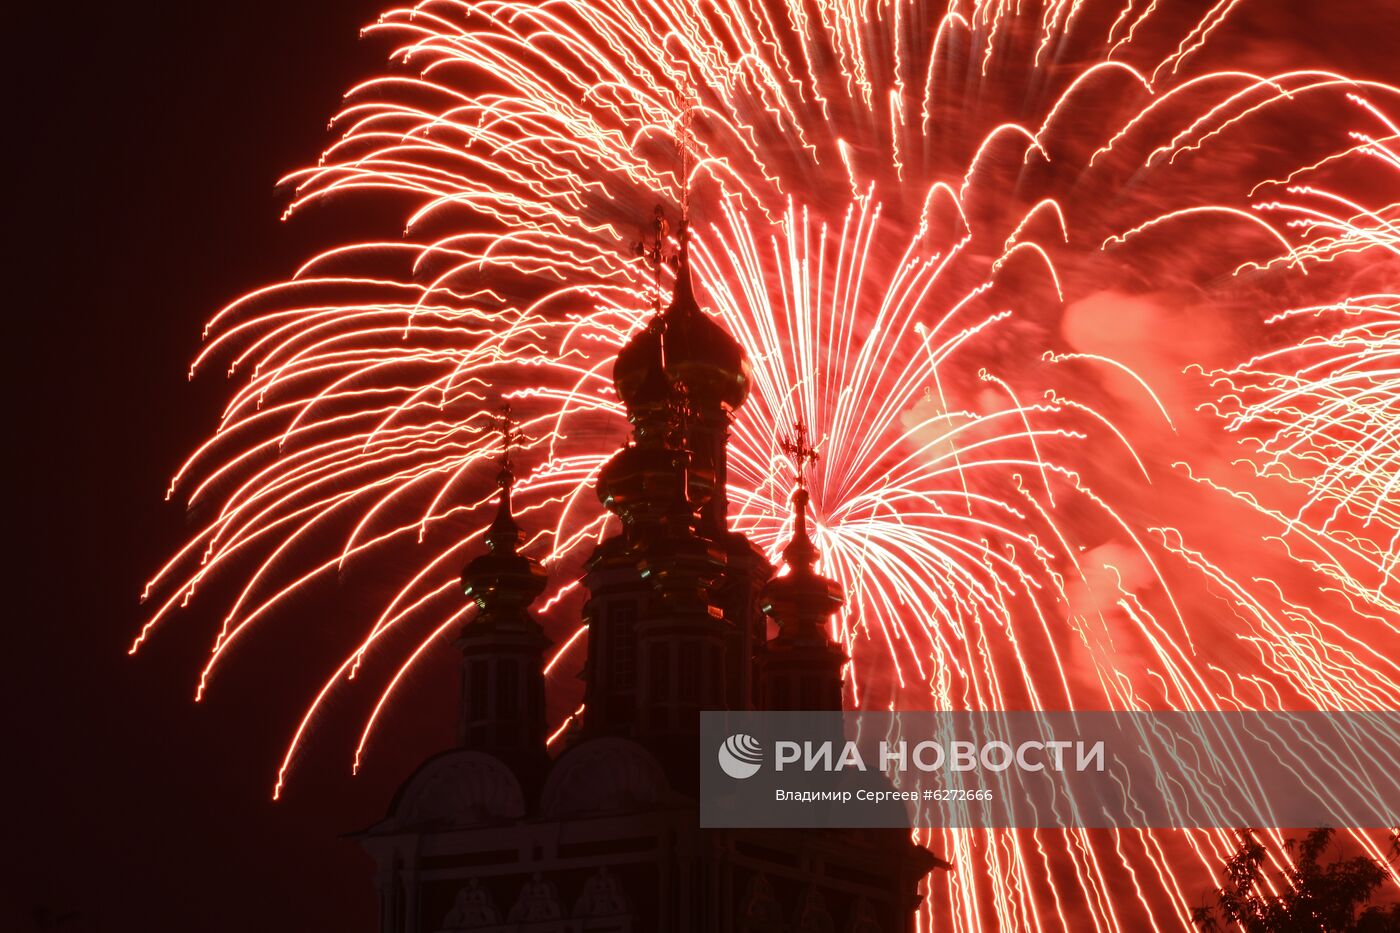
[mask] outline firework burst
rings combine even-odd
[[[1292,248],[1272,261],[1317,269],[1330,287],[1343,289],[1342,296],[1281,311],[1266,319],[1271,346],[1239,364],[1207,373],[1222,395],[1210,405],[1253,451],[1248,461],[1259,474],[1285,483],[1291,495],[1260,500],[1260,507],[1273,511],[1304,556],[1320,563],[1355,598],[1379,605],[1388,619],[1397,607],[1393,594],[1400,520],[1392,502],[1397,476],[1397,427],[1400,423],[1400,295],[1394,291],[1400,279],[1400,236],[1394,201],[1371,207],[1365,193],[1356,194],[1356,175],[1379,172],[1381,190],[1400,191],[1400,156],[1394,148],[1400,133],[1394,120],[1367,97],[1351,94],[1348,98],[1368,126],[1350,133],[1347,146],[1260,188],[1282,188],[1282,197],[1256,205],[1260,213],[1282,218],[1296,239]],[[1312,179],[1331,171],[1352,190],[1321,186]]]
[[[1265,595],[1144,505],[1165,480],[1143,449],[1172,445],[1182,407],[1129,361],[1074,336],[1067,320],[1097,294],[1146,290],[1227,258],[1230,271],[1295,278],[1332,257],[1395,242],[1384,213],[1297,208],[1318,235],[1301,245],[1247,200],[1255,184],[1311,165],[1302,153],[1279,174],[1269,135],[1346,95],[1386,89],[1322,71],[1265,74],[1195,67],[1241,5],[1225,1],[1195,13],[1167,3],[887,3],[429,3],[387,14],[367,32],[392,42],[391,71],[350,90],[321,163],[290,176],[291,214],[334,199],[368,199],[402,218],[401,237],[340,245],[308,260],[290,279],[243,296],[213,318],[195,368],[224,365],[236,385],[217,427],[172,483],[202,524],[152,582],[149,631],[217,579],[235,583],[198,691],[254,626],[274,620],[314,580],[392,566],[396,586],[364,616],[357,649],[331,665],[295,730],[277,789],[311,721],[372,655],[393,654],[392,675],[376,684],[354,762],[403,677],[466,615],[457,572],[479,543],[494,454],[490,412],[507,399],[520,419],[518,503],[554,583],[545,605],[559,647],[550,667],[577,665],[583,632],[569,619],[576,567],[608,527],[592,479],[626,434],[610,361],[669,289],[626,249],[654,203],[689,204],[702,302],[744,346],[754,365],[754,394],[735,422],[730,454],[731,524],[773,554],[788,531],[784,430],[796,419],[809,424],[823,454],[811,479],[812,514],[825,568],[851,595],[838,632],[854,657],[850,682],[860,702],[962,708],[1241,708],[1241,687],[1300,677],[1313,696],[1370,696],[1397,683],[1385,665],[1204,671],[1194,642],[1218,637],[1181,609],[1182,572],[1265,636],[1291,645],[1317,614]],[[1207,877],[1232,843],[1217,834],[945,833],[935,843],[963,869],[936,883],[927,918],[962,929],[1178,923],[1188,914],[1181,877]],[[1331,434],[1311,424],[1346,350],[1335,345],[1315,397],[1240,405],[1243,420],[1290,415],[1265,449],[1321,459],[1348,441],[1371,483],[1360,496],[1340,493],[1345,468],[1312,472],[1317,507],[1389,523],[1389,421],[1364,392]],[[1118,884],[1131,896],[1099,899],[1086,892]],[[1282,399],[1288,386],[1265,377],[1259,391]]]

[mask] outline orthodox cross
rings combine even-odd
[[[794,478],[800,490],[806,491],[805,465],[817,462],[818,453],[809,441],[808,428],[800,415],[794,423],[792,436],[780,439],[780,446],[791,460],[795,471]]]
[[[663,298],[663,267],[681,259],[680,252],[667,250],[670,228],[662,204],[654,206],[650,230],[644,225],[639,228],[637,240],[632,243],[633,254],[642,259],[652,270],[655,284],[654,309],[658,314],[661,310]],[[689,218],[690,194],[689,182],[694,163],[694,145],[693,126],[696,103],[693,87],[687,80],[681,87],[682,106],[674,137],[681,161],[680,175],[681,189],[680,207],[681,213],[681,250],[685,249],[684,241]]]
[[[669,235],[669,226],[662,204],[657,204],[654,208],[649,234],[645,226],[639,228],[638,238],[632,245],[634,254],[640,257],[653,271],[655,283],[654,309],[658,314],[661,310],[663,290],[662,279],[663,268],[670,258],[665,246]]]
[[[512,448],[517,439],[517,434],[510,404],[506,402],[500,406],[495,422],[500,434],[500,462],[502,473],[507,474],[512,473]]]
[[[523,539],[512,515],[511,498],[515,478],[512,467],[511,454],[516,434],[509,404],[503,403],[495,422],[501,436],[500,467],[495,480],[500,491],[495,518],[487,529],[485,540],[492,551],[509,551],[514,553]]]
[[[678,120],[675,138],[681,159],[681,217],[683,224],[689,221],[690,191],[690,176],[694,166],[695,156],[695,143],[693,130],[696,106],[696,97],[694,87],[687,78],[680,87],[681,112]]]

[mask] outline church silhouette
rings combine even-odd
[[[358,835],[376,864],[381,930],[392,933],[462,930],[532,933],[720,933],[892,933],[914,929],[921,880],[933,869],[950,867],[896,829],[700,829],[697,816],[700,710],[841,710],[845,655],[827,632],[843,601],[841,587],[816,572],[817,550],[807,534],[802,464],[814,456],[800,424],[789,450],[798,466],[793,538],[782,553],[788,572],[780,576],[754,544],[727,523],[726,460],[730,421],[750,389],[750,366],[739,344],[701,310],[693,293],[685,222],[678,236],[677,281],[671,304],[618,353],[612,375],[631,424],[631,440],[600,470],[596,491],[621,528],[599,544],[585,566],[587,652],[583,711],[548,750],[546,738],[543,662],[548,642],[529,607],[546,586],[540,564],[519,552],[526,538],[512,514],[509,424],[504,437],[498,509],[485,537],[487,551],[470,562],[461,574],[465,592],[479,609],[461,632],[462,682],[457,747],[427,760],[399,789],[384,820]],[[665,227],[658,210],[652,254],[659,270]]]

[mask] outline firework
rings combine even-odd
[[[389,13],[367,32],[393,43],[391,72],[350,90],[321,163],[289,177],[292,214],[333,199],[365,199],[398,210],[404,226],[382,241],[343,244],[309,260],[288,280],[244,295],[213,318],[195,368],[223,365],[236,385],[215,431],[178,472],[170,490],[188,501],[201,527],[151,582],[151,630],[215,580],[235,588],[197,687],[200,695],[252,627],[285,619],[291,600],[318,580],[392,567],[395,587],[361,619],[357,648],[329,664],[293,734],[276,788],[325,700],[383,656],[390,672],[373,683],[355,764],[398,685],[468,612],[456,576],[479,542],[493,472],[492,408],[508,399],[520,422],[518,509],[553,580],[544,604],[558,647],[550,668],[577,665],[583,634],[568,618],[577,567],[608,527],[592,479],[626,434],[610,361],[670,289],[626,248],[658,199],[673,216],[687,202],[702,301],[744,346],[754,366],[754,392],[732,429],[730,523],[772,554],[789,531],[782,433],[796,419],[809,424],[822,455],[810,478],[812,520],[824,566],[850,596],[837,633],[854,657],[849,682],[859,703],[957,708],[1245,708],[1283,682],[1347,702],[1395,687],[1395,671],[1382,664],[1269,665],[1207,670],[1195,642],[1220,638],[1182,605],[1223,604],[1252,626],[1228,638],[1295,644],[1317,611],[1270,595],[1143,503],[1175,481],[1158,454],[1174,442],[1183,406],[1132,363],[1070,333],[1070,311],[1098,296],[1181,279],[1175,270],[1230,258],[1230,271],[1296,278],[1333,255],[1371,248],[1389,224],[1355,209],[1346,226],[1300,246],[1248,200],[1255,184],[1311,165],[1261,163],[1261,137],[1349,93],[1385,90],[1335,74],[1193,70],[1239,4],[1225,1],[1194,17],[1167,3],[926,4],[888,3],[431,3]],[[1189,911],[1181,878],[1208,878],[1233,843],[1218,834],[944,833],[934,843],[962,869],[935,883],[928,916],[964,929],[1181,924]],[[1337,430],[1366,432],[1370,498],[1339,503],[1342,475],[1321,473],[1316,502],[1389,522],[1385,413],[1369,410]],[[1086,892],[1117,885],[1132,896],[1102,900]]]
[[[1394,141],[1400,133],[1394,120],[1367,97],[1353,94],[1348,97],[1368,126],[1351,132],[1345,146],[1322,159],[1260,186],[1267,193],[1282,187],[1282,197],[1257,204],[1258,211],[1284,220],[1296,243],[1273,261],[1318,270],[1333,288],[1345,287],[1340,297],[1279,312],[1266,319],[1272,345],[1235,366],[1207,373],[1222,395],[1209,406],[1225,418],[1227,429],[1241,434],[1252,453],[1248,461],[1254,470],[1289,487],[1290,495],[1265,498],[1258,507],[1273,510],[1302,557],[1318,562],[1352,596],[1383,607],[1382,625],[1397,606],[1393,595],[1400,521],[1391,499],[1398,478],[1396,425],[1400,425],[1400,295],[1391,290],[1397,285],[1396,258],[1400,258],[1400,230],[1395,223],[1395,203],[1370,208],[1346,193],[1312,183],[1314,177],[1340,168],[1347,176],[1374,169],[1393,191],[1400,164]]]

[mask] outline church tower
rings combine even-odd
[[[750,375],[747,360],[738,344],[698,308],[691,276],[688,227],[679,230],[675,290],[670,304],[620,351],[614,369],[614,382],[632,425],[631,439],[599,473],[599,499],[621,519],[621,531],[601,544],[584,581],[589,590],[590,636],[584,734],[624,734],[648,740],[677,781],[694,782],[699,710],[729,708],[734,677],[746,674],[731,656],[737,626],[714,597],[729,558],[723,484],[729,420],[748,395]],[[653,256],[659,262],[665,221],[655,220]],[[629,669],[626,699],[610,676]]]
[[[462,686],[458,746],[427,760],[403,785],[384,819],[359,835],[377,865],[382,933],[652,933],[811,931],[890,933],[914,930],[921,878],[944,863],[911,842],[907,830],[701,829],[698,822],[699,715],[702,710],[841,709],[844,654],[828,633],[844,598],[839,585],[815,572],[818,556],[809,531],[804,466],[815,457],[801,425],[788,449],[797,467],[792,540],[782,552],[787,571],[778,577],[759,548],[727,524],[727,445],[731,421],[749,394],[751,374],[743,349],[700,306],[693,279],[690,232],[683,220],[672,256],[666,220],[658,207],[644,252],[655,268],[658,297],[665,263],[674,261],[675,285],[669,304],[620,350],[612,374],[629,423],[629,440],[599,471],[596,493],[617,522],[584,565],[587,654],[583,666],[584,709],[571,727],[546,740],[543,657],[547,642],[529,607],[545,588],[542,567],[522,553],[526,539],[511,510],[514,476],[509,422],[504,423],[496,507],[481,552],[462,571],[463,589],[478,611],[461,630]],[[779,633],[766,639],[770,619]]]
[[[501,417],[502,455],[496,482],[499,489],[496,514],[484,537],[488,551],[471,560],[461,573],[464,594],[475,602],[479,612],[464,628],[456,643],[462,654],[462,683],[458,734],[461,747],[490,753],[527,770],[538,770],[546,763],[543,653],[549,642],[528,608],[546,587],[546,575],[538,562],[519,553],[526,537],[512,515],[511,493],[515,479],[511,462],[512,429],[508,408]]]
[[[762,590],[760,604],[762,611],[778,625],[778,633],[767,645],[761,657],[761,708],[777,710],[839,711],[842,707],[843,692],[842,671],[847,658],[829,635],[832,618],[845,602],[841,585],[816,573],[815,566],[820,556],[808,533],[806,512],[809,501],[804,466],[816,459],[816,451],[809,446],[805,423],[797,421],[794,440],[783,445],[795,463],[797,487],[793,496],[794,514],[792,538],[782,553],[788,572],[771,580]]]

